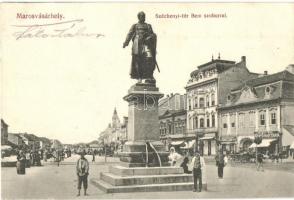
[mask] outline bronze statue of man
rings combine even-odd
[[[127,35],[125,42],[123,44],[123,48],[127,47],[131,39],[133,41],[132,50],[132,56],[131,69],[130,74],[132,79],[138,79],[140,83],[144,79],[150,82],[155,82],[153,75],[154,70],[157,65],[156,58],[156,34],[154,33],[150,24],[145,23],[145,12],[138,12],[138,18],[139,22],[133,25]]]

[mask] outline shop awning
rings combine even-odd
[[[13,149],[11,148],[13,147],[6,145],[1,145],[1,150]]]
[[[290,146],[290,149],[294,149],[294,140]]]
[[[177,146],[183,144],[185,142],[182,140],[180,141],[172,141],[171,144],[173,146]]]
[[[212,136],[205,136],[207,137],[202,137],[198,139],[200,140],[210,140],[215,138]]]
[[[191,140],[193,141],[185,142],[185,146],[183,147],[179,147],[182,149],[189,149],[193,148],[194,144],[195,144],[195,140]]]
[[[270,146],[271,142],[275,141],[277,139],[263,139],[261,143],[257,145],[257,147],[266,147]],[[248,148],[256,148],[256,145],[254,142],[253,144],[250,144],[252,145]]]

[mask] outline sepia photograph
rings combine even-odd
[[[294,198],[294,3],[259,3],[149,2],[1,2],[0,7],[0,70],[1,162],[1,199],[185,199]]]

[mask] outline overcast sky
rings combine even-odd
[[[283,70],[289,64],[294,62],[294,4],[257,4],[251,3],[243,4],[239,3],[233,4],[226,3],[220,4],[174,4],[163,3],[159,4],[117,4],[113,3],[105,4],[86,3],[82,4],[2,4],[1,40],[2,54],[1,85],[1,116],[9,125],[9,132],[26,132],[59,140],[64,143],[89,142],[98,138],[100,132],[106,128],[116,107],[120,118],[127,115],[128,104],[122,99],[131,85],[136,82],[129,78],[131,55],[131,44],[125,49],[121,48],[125,38],[132,24],[137,22],[137,13],[142,10],[146,12],[146,21],[151,24],[158,37],[158,44],[157,57],[161,73],[155,72],[158,86],[163,93],[183,93],[190,74],[197,66],[210,61],[213,53],[216,58],[219,51],[222,59],[233,60],[239,62],[244,54],[247,58],[249,71],[261,73],[266,70],[273,73]],[[101,33],[104,37],[84,37],[62,38],[58,37],[34,38],[21,38],[16,40],[15,32],[25,31],[26,27],[16,27],[11,25],[25,25],[61,22],[83,18],[83,22],[76,22],[69,32],[85,27],[85,33]],[[192,14],[226,13],[227,18],[217,19],[206,18],[168,19],[156,18],[156,14]],[[16,19],[17,13],[27,14],[52,13],[58,13],[63,15],[64,19]],[[71,27],[72,23],[44,27],[45,33],[58,29]]]

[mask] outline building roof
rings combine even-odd
[[[186,110],[184,109],[180,109],[182,110],[166,110],[163,114],[158,117],[161,119],[171,117],[173,116],[186,115]]]
[[[239,86],[238,87],[233,89],[232,91],[236,91],[241,89],[246,85],[250,87],[255,87],[257,86],[266,84],[276,82],[281,80],[290,81],[294,81],[294,75],[289,72],[286,70],[279,72],[274,74],[268,75],[247,80],[243,85]]]
[[[8,135],[12,135],[19,138],[23,138],[17,133],[8,133]]]
[[[182,95],[177,93],[176,94],[172,94],[168,95],[164,98],[160,100],[158,107],[159,107],[159,116],[163,115],[167,110],[171,111],[172,110],[180,110],[185,109],[186,105],[186,94]]]
[[[197,75],[200,71],[204,71],[216,68],[218,72],[224,71],[232,66],[236,63],[235,61],[231,61],[227,60],[216,59],[204,64],[198,66],[196,70],[192,71],[190,74],[191,77]]]
[[[294,135],[294,125],[285,125],[283,126],[293,137]]]
[[[8,128],[8,124],[6,123],[5,122],[2,118],[1,120],[1,126],[7,126]]]
[[[262,77],[250,79],[243,84],[237,88],[234,89],[227,95],[230,96],[230,100],[228,100],[226,104],[220,106],[220,108],[228,108],[233,106],[246,105],[253,103],[258,103],[270,101],[275,100],[282,98],[289,98],[294,99],[294,75],[289,72],[285,70],[271,75],[267,75]],[[270,89],[269,93],[265,92],[268,87]]]

